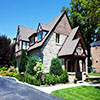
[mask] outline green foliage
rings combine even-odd
[[[25,69],[26,73],[27,73],[31,75],[34,75],[35,73],[34,69],[33,71],[34,66],[36,66],[36,62],[39,61],[35,58],[37,57],[28,57],[27,65],[26,66],[26,71]]]
[[[16,66],[16,64],[15,53],[12,55],[12,59],[11,64],[12,66]]]
[[[53,75],[49,74],[46,74],[46,78],[45,83],[47,85],[52,85],[50,84],[54,85],[58,83],[64,83],[68,82],[68,74],[66,70],[63,70],[63,72],[60,76],[56,76],[52,74]]]
[[[63,70],[63,73],[60,77],[60,83],[64,83],[68,82],[68,74],[66,70]]]
[[[17,72],[16,68],[11,68],[10,67],[9,72]]]
[[[10,60],[9,54],[10,48],[10,44],[6,36],[4,35],[0,35],[0,63],[1,67],[7,64],[8,66],[9,62],[9,58]]]
[[[49,84],[55,85],[57,83],[56,80],[57,82],[56,78],[58,78],[54,75],[48,74],[46,74],[46,78],[45,83],[47,85],[51,85]]]
[[[51,60],[50,73],[50,74],[59,75],[61,75],[63,71],[60,59],[58,58],[54,58]]]
[[[26,51],[24,50],[22,50],[21,56],[20,56],[18,68],[19,68],[19,72],[22,73],[20,72],[25,72],[25,67],[27,63],[28,58],[26,54]]]
[[[39,61],[36,62],[36,66],[34,66],[33,70],[34,70],[37,76],[40,76],[38,75],[42,76],[40,74],[42,74],[45,67],[44,63],[43,65],[42,63],[40,58],[39,57]]]
[[[6,67],[2,67],[1,69],[0,67],[0,71],[6,71],[8,69]]]
[[[88,70],[89,74],[90,73],[92,69],[89,65]]]

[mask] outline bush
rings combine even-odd
[[[50,74],[59,75],[60,76],[61,75],[63,71],[60,59],[57,57],[58,58],[54,58],[51,60],[50,73]]]
[[[66,70],[63,70],[63,73],[60,77],[59,75],[60,80],[60,83],[64,83],[68,82],[68,74]]]
[[[12,67],[13,68],[9,68],[9,72],[17,72],[16,68]]]
[[[90,73],[92,69],[92,67],[88,66],[88,73]]]
[[[37,57],[28,57],[28,61],[26,67],[26,71],[25,72],[31,75],[34,75],[35,73],[34,69],[33,71],[34,67],[35,65],[36,67],[36,62],[39,61],[35,58]]]
[[[40,57],[38,62],[36,62],[36,67],[35,65],[33,70],[35,71],[37,78],[41,78],[41,76],[43,73],[44,68],[45,68],[44,64],[42,64]]]
[[[47,85],[51,85],[49,84],[55,85],[56,83],[56,76],[55,75],[47,74],[46,73],[46,77],[45,84]]]
[[[1,69],[0,67],[0,71],[6,71],[8,69],[6,67],[2,67]]]
[[[22,73],[20,72],[25,72],[25,67],[27,63],[28,58],[26,54],[26,51],[24,50],[22,50],[21,56],[20,56],[18,68],[19,68],[19,72]]]

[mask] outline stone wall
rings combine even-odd
[[[43,55],[43,65],[44,63],[46,67],[44,71],[44,72],[48,73],[49,71],[50,66],[52,58],[57,57],[57,54],[59,50],[64,42],[66,37],[68,36],[66,35],[61,35],[60,33],[60,42],[58,45],[56,42],[56,33],[52,32],[49,37],[46,41],[41,50],[41,51]]]
[[[32,57],[36,57],[38,60],[39,56],[42,60],[42,53],[40,49],[35,49],[37,50],[33,50],[29,52],[29,56]]]

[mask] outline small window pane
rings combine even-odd
[[[34,43],[34,37],[31,38],[31,43]]]
[[[45,36],[47,32],[43,31],[43,38]]]
[[[42,32],[38,33],[38,41],[40,41],[42,37],[41,33]]]
[[[60,34],[57,34],[56,32],[56,43],[57,43],[61,42],[59,41],[60,37]]]

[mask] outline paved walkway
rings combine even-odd
[[[79,86],[85,85],[86,86],[100,86],[100,84],[95,84],[84,82],[83,83],[79,83],[75,84],[74,83],[70,84],[66,83],[68,84],[59,84],[54,86],[50,86],[44,87],[45,86],[35,87],[36,88],[42,91],[50,94],[51,92],[59,89],[67,88]]]

